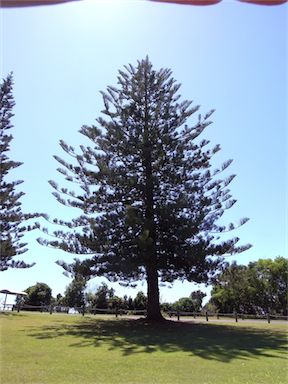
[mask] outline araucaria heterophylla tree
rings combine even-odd
[[[26,251],[26,244],[22,242],[22,238],[25,232],[32,227],[23,225],[24,221],[36,216],[37,215],[23,214],[20,200],[24,192],[17,191],[17,187],[24,181],[19,180],[11,181],[10,171],[20,166],[22,163],[11,160],[8,155],[10,148],[10,144],[13,137],[8,131],[13,127],[11,120],[13,116],[13,108],[15,104],[13,96],[13,78],[11,73],[0,83],[0,271],[4,271],[10,268],[25,268],[33,266],[35,263],[29,264],[23,261],[13,259]]]
[[[120,70],[116,87],[108,86],[106,92],[102,92],[104,105],[103,116],[97,119],[97,125],[83,126],[79,131],[91,142],[90,146],[81,145],[78,153],[64,141],[60,141],[61,148],[74,159],[71,163],[55,155],[61,166],[58,170],[67,180],[80,186],[77,192],[59,186],[50,180],[56,199],[62,204],[80,209],[83,214],[72,221],[54,220],[56,224],[64,225],[67,229],[55,231],[56,240],[38,239],[41,243],[73,253],[91,255],[83,263],[89,276],[105,276],[110,280],[129,284],[143,279],[147,280],[147,320],[162,320],[159,302],[159,281],[172,282],[177,279],[207,283],[217,272],[223,262],[222,255],[235,254],[246,250],[250,245],[238,246],[238,237],[227,240],[220,240],[221,233],[235,229],[234,223],[226,226],[217,223],[227,209],[231,208],[235,202],[227,188],[235,175],[220,180],[217,176],[231,164],[231,160],[224,163],[219,169],[211,170],[211,159],[220,149],[219,144],[209,149],[209,140],[200,140],[199,136],[210,123],[209,118],[214,111],[207,113],[204,117],[198,116],[198,120],[192,127],[186,124],[189,118],[198,111],[199,106],[193,106],[191,101],[181,101],[178,92],[180,85],[175,82],[169,69],[155,70],[147,57],[135,66],[129,65]],[[244,224],[248,219],[243,218],[238,225]]]

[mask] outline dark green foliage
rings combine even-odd
[[[37,282],[36,285],[26,288],[25,292],[29,295],[24,297],[24,304],[26,304],[36,306],[41,306],[48,305],[51,303],[52,295],[52,291],[50,287],[46,284]]]
[[[192,302],[194,307],[194,311],[199,312],[202,308],[202,302],[204,298],[205,296],[206,298],[206,294],[199,290],[195,291],[193,291],[190,296],[190,298]]]
[[[212,291],[211,303],[215,305],[220,312],[230,313],[234,311],[246,313],[281,313],[287,316],[288,290],[288,260],[283,257],[278,257],[274,260],[268,259],[260,259],[256,262],[249,263],[248,266],[238,265],[235,262],[228,266],[220,276]]]
[[[134,300],[134,308],[137,310],[146,309],[147,305],[147,298],[145,294],[141,291],[139,291],[136,296]]]
[[[53,301],[54,305],[59,306],[63,305],[63,298],[62,294],[58,293],[55,299],[53,299]]]
[[[207,295],[199,290],[198,290],[191,293],[190,297],[185,297],[181,298],[174,303],[172,305],[170,309],[177,310],[175,311],[192,312],[198,312],[201,310],[202,306],[202,300]]]
[[[122,298],[121,298],[118,296],[113,296],[109,301],[109,308],[114,309],[125,309],[122,307],[124,307]]]
[[[79,259],[74,259],[74,263],[68,264],[63,261],[57,261],[57,264],[61,266],[65,270],[64,275],[73,278],[71,282],[67,287],[65,291],[64,296],[61,300],[61,303],[66,306],[73,307],[82,307],[85,303],[85,290],[88,282],[88,278],[85,274],[85,265],[81,263]]]
[[[190,117],[198,110],[200,106],[192,106],[190,101],[180,101],[179,86],[172,77],[169,69],[154,70],[147,57],[135,67],[129,65],[119,72],[117,87],[108,87],[106,92],[102,92],[105,118],[98,117],[96,126],[83,126],[80,131],[90,142],[90,146],[81,145],[79,154],[61,139],[60,144],[65,153],[75,159],[73,164],[55,155],[61,166],[58,170],[69,181],[79,185],[80,189],[76,192],[58,186],[54,181],[49,182],[55,190],[54,195],[59,202],[67,206],[79,208],[83,214],[71,222],[56,219],[52,222],[68,227],[66,231],[54,232],[59,241],[38,240],[43,244],[62,249],[69,252],[90,255],[85,264],[91,276],[103,275],[112,281],[121,281],[126,284],[131,284],[137,280],[146,279],[148,288],[147,317],[151,319],[161,319],[158,280],[171,283],[176,279],[208,283],[221,267],[223,255],[239,253],[251,246],[237,246],[238,237],[222,241],[219,234],[234,229],[234,224],[224,226],[217,223],[227,209],[231,208],[235,202],[227,188],[234,175],[219,179],[219,175],[232,163],[230,159],[218,169],[211,170],[211,159],[220,149],[219,145],[209,148],[209,141],[197,138],[211,122],[209,118],[213,112],[212,110],[203,117],[199,115],[195,124],[191,126],[186,125]],[[248,219],[241,219],[240,225],[244,224]]]
[[[130,295],[127,300],[127,304],[125,300],[124,302],[124,306],[125,305],[124,309],[128,309],[130,310],[134,309],[134,302],[132,297]]]
[[[34,216],[21,213],[22,212],[20,199],[25,193],[16,191],[18,185],[22,183],[22,180],[11,181],[9,172],[23,164],[9,159],[8,154],[10,147],[10,143],[13,138],[7,131],[13,127],[11,120],[13,116],[12,110],[15,104],[12,93],[13,85],[12,73],[0,84],[0,271],[4,271],[10,268],[25,268],[33,266],[36,263],[28,264],[23,261],[16,261],[12,258],[27,251],[26,246],[21,240],[25,231],[30,229],[23,227],[22,222]]]
[[[97,289],[95,293],[91,293],[86,294],[86,300],[89,306],[94,307],[96,307],[102,309],[107,309],[110,305],[111,300],[113,301],[114,294],[115,292],[113,288],[109,288],[107,284],[105,283],[101,283],[101,284]]]
[[[85,280],[85,286],[90,277],[90,273],[89,264],[88,266],[86,261],[82,262],[78,259],[74,257],[74,262],[69,264],[61,260],[56,261],[56,264],[62,267],[64,270],[63,274],[67,277],[77,280],[81,279]]]
[[[182,298],[181,298],[174,303],[173,302],[172,308],[173,310],[187,312],[193,312],[195,311],[193,303],[190,297],[184,297]]]
[[[62,304],[66,306],[73,307],[82,307],[85,303],[85,296],[84,292],[86,287],[87,281],[83,278],[79,277],[72,280],[72,281],[67,287],[64,293],[64,297],[62,299]]]

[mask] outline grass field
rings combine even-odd
[[[49,314],[23,313],[0,313],[1,325],[1,384],[72,384],[76,383],[83,384],[159,384],[229,384],[283,384],[288,382],[287,349],[287,325],[274,323],[207,323],[167,322],[167,324],[153,325],[138,321],[111,317]]]

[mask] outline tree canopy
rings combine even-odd
[[[13,116],[13,108],[15,104],[13,96],[13,78],[11,73],[3,81],[0,86],[0,245],[0,271],[4,271],[10,268],[25,268],[33,266],[35,263],[28,264],[23,261],[16,260],[13,258],[27,251],[26,243],[22,242],[22,238],[25,231],[31,228],[23,226],[23,221],[36,216],[23,213],[20,200],[25,192],[17,192],[17,187],[24,181],[20,180],[11,181],[10,172],[21,165],[22,163],[11,160],[8,155],[10,148],[10,144],[13,138],[13,136],[7,132],[13,127],[11,120]]]
[[[69,222],[57,218],[52,222],[67,228],[53,233],[59,240],[39,239],[40,243],[78,254],[88,254],[89,258],[83,262],[82,273],[88,276],[104,276],[111,280],[129,284],[142,279],[147,279],[147,319],[161,320],[158,280],[171,283],[176,279],[208,283],[223,265],[223,256],[238,253],[248,249],[250,245],[238,246],[239,237],[223,240],[220,234],[236,229],[236,224],[223,225],[221,219],[225,211],[231,208],[235,203],[228,188],[235,175],[218,178],[231,164],[232,160],[228,160],[218,168],[211,170],[211,159],[220,149],[219,145],[211,146],[207,139],[200,140],[199,136],[211,123],[212,110],[203,116],[199,114],[192,126],[188,120],[199,110],[199,106],[193,106],[191,101],[183,100],[178,92],[180,87],[173,78],[170,69],[155,70],[147,57],[134,66],[128,65],[118,72],[117,86],[108,86],[106,92],[102,92],[104,107],[103,116],[96,118],[97,125],[82,126],[80,133],[89,141],[91,145],[80,145],[80,152],[61,140],[60,145],[65,153],[74,159],[71,163],[60,157],[54,156],[60,166],[58,170],[66,180],[80,187],[76,191],[60,187],[55,181],[50,181],[55,197],[61,204],[82,210],[82,215]],[[249,219],[243,218],[238,225],[243,225]]]

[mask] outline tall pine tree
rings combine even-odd
[[[98,117],[96,126],[83,126],[79,132],[91,141],[91,146],[80,145],[80,153],[64,142],[60,141],[61,148],[75,160],[70,163],[55,155],[61,166],[58,170],[67,180],[80,186],[78,193],[58,186],[54,181],[50,181],[57,201],[67,206],[79,208],[83,214],[70,222],[55,220],[53,221],[69,229],[53,232],[58,240],[39,239],[40,243],[78,254],[90,254],[89,259],[85,260],[83,273],[92,276],[103,275],[112,281],[119,281],[129,284],[141,279],[147,279],[147,319],[152,320],[162,320],[159,303],[159,281],[172,282],[177,279],[207,283],[219,269],[223,261],[222,255],[240,253],[251,246],[237,246],[238,238],[222,241],[218,234],[235,228],[234,224],[224,226],[217,223],[225,211],[235,204],[227,187],[235,175],[222,179],[216,177],[231,164],[231,160],[224,163],[219,169],[211,170],[211,157],[221,149],[219,145],[208,149],[209,141],[197,138],[210,123],[209,118],[213,111],[206,114],[203,118],[199,114],[197,123],[190,127],[185,122],[200,108],[189,101],[181,101],[178,92],[180,85],[175,82],[169,69],[154,70],[147,57],[135,66],[129,65],[119,72],[117,87],[108,86],[106,92],[102,92],[105,118]],[[248,219],[242,219],[238,225],[244,224]]]
[[[20,199],[25,193],[16,191],[17,186],[23,182],[19,180],[15,181],[8,181],[10,178],[9,172],[22,164],[9,159],[8,154],[10,147],[10,143],[13,138],[7,131],[13,127],[11,120],[13,116],[12,110],[15,104],[12,92],[13,88],[13,79],[11,73],[0,85],[0,271],[4,271],[10,268],[25,268],[33,266],[34,264],[28,264],[23,261],[14,261],[14,257],[23,253],[27,250],[25,243],[20,241],[25,231],[30,228],[23,225],[23,221],[36,216],[22,213]]]

